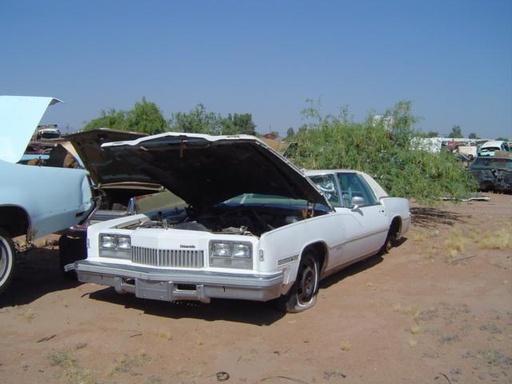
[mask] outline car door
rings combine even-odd
[[[364,178],[356,172],[338,172],[336,176],[340,191],[341,201],[341,205],[335,208],[337,212],[343,216],[343,224],[345,228],[345,242],[344,251],[340,261],[342,265],[371,255],[377,253],[384,243],[387,235],[389,224],[389,220],[386,214],[384,207],[374,193]]]

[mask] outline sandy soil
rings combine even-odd
[[[20,275],[0,298],[0,383],[216,383],[411,383],[512,383],[512,195],[491,195],[489,201],[476,201],[455,205],[448,203],[436,210],[413,206],[413,227],[402,244],[383,257],[374,257],[347,269],[323,282],[316,307],[301,314],[282,314],[264,303],[233,301],[215,301],[210,304],[179,303],[175,304],[137,299],[130,295],[120,295],[105,287],[73,282],[63,277],[58,269],[58,249],[52,246],[30,251],[21,267]],[[504,249],[493,249],[501,243]]]

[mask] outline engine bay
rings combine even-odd
[[[259,206],[238,206],[236,207],[227,207],[217,208],[209,212],[196,215],[191,211],[187,209],[176,210],[170,213],[168,212],[164,215],[158,213],[145,222],[136,226],[140,228],[150,228],[173,229],[205,231],[216,233],[234,234],[255,236],[259,236],[268,231],[303,220],[313,215],[311,210],[303,209],[296,209]],[[325,214],[325,211],[314,211],[315,215]]]

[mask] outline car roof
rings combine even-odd
[[[493,140],[489,141],[488,141],[482,144],[480,148],[493,147],[500,147],[503,143],[504,145],[505,141]]]

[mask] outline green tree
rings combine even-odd
[[[305,109],[307,116],[316,118],[316,122],[310,122],[307,130],[299,131],[296,137],[298,147],[291,160],[300,167],[316,169],[327,168],[347,168],[361,170],[373,175],[391,195],[414,198],[422,202],[438,202],[440,197],[448,195],[456,197],[466,196],[469,192],[474,190],[475,184],[469,173],[465,172],[452,155],[446,152],[436,153],[420,150],[412,150],[411,141],[418,134],[414,130],[414,125],[419,119],[411,114],[411,102],[398,102],[394,109],[388,111],[377,119],[371,114],[364,124],[357,124],[332,116],[322,117],[317,110]]]
[[[120,130],[127,130],[126,115],[128,114],[124,111],[118,111],[112,108],[108,111],[101,110],[100,117],[92,120],[83,127],[83,130],[89,130],[101,128],[108,128]]]
[[[217,114],[207,111],[204,105],[200,103],[192,110],[188,113],[178,112],[173,114],[170,121],[171,130],[179,132],[209,134],[220,134],[222,131],[222,118]]]
[[[429,131],[426,136],[426,137],[430,138],[439,137],[439,133],[434,131]]]
[[[461,128],[459,125],[454,125],[449,135],[447,136],[450,138],[462,138],[463,136]]]
[[[252,120],[252,115],[247,113],[243,114],[238,114],[228,114],[228,118],[221,119],[221,133],[226,135],[235,134],[243,134],[256,135],[256,126]]]
[[[134,108],[127,113],[126,120],[126,125],[129,130],[151,134],[160,133],[168,130],[169,126],[162,113],[155,103],[149,102],[143,97],[141,102],[137,102],[134,106]]]
[[[149,102],[143,97],[141,102],[136,102],[132,110],[126,111],[122,110],[118,111],[112,108],[108,111],[100,111],[100,117],[90,121],[83,129],[88,130],[100,128],[109,128],[119,130],[142,132],[149,134],[163,132],[169,129],[167,121],[164,118],[162,113],[155,103]]]
[[[292,138],[295,134],[294,128],[293,127],[289,127],[286,134],[286,138]]]
[[[474,133],[470,133],[468,137],[470,139],[476,139],[478,138],[476,134]]]

